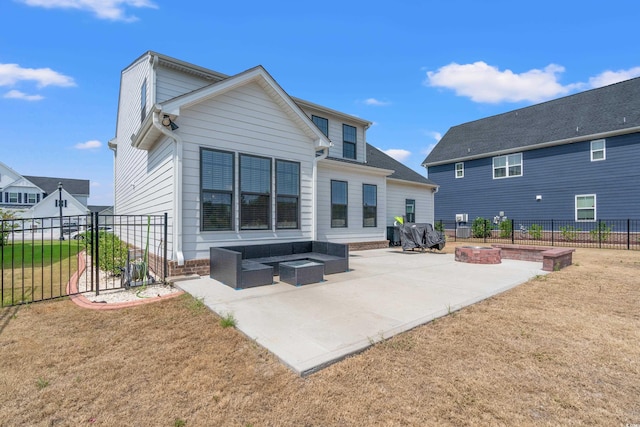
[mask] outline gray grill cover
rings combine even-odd
[[[399,226],[400,239],[403,250],[407,250],[417,248],[423,249],[425,248],[441,250],[445,247],[446,242],[443,233],[434,230],[432,224],[422,223],[408,223]]]

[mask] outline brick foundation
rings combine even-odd
[[[185,261],[184,266],[179,266],[176,261],[169,261],[168,266],[168,276],[174,277],[177,276],[182,276],[195,274],[203,276],[208,276],[210,272],[210,259],[197,259],[195,260],[191,260]]]

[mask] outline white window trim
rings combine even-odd
[[[460,178],[464,178],[464,162],[457,162],[459,163],[455,163],[454,170],[456,179]],[[461,167],[460,172],[461,170],[461,174],[459,176],[458,174],[458,165],[462,166]]]
[[[524,162],[522,153],[513,153],[500,156],[496,156],[492,158],[492,175],[493,179],[504,179],[509,178],[520,177],[524,175]],[[520,156],[520,175],[509,175],[509,169],[510,165],[508,161],[509,156],[518,155]],[[496,167],[495,166],[495,159],[505,157],[506,158],[506,162],[505,166],[506,170],[506,175],[502,177],[496,177],[495,174]],[[515,166],[514,164],[510,166]]]
[[[591,141],[590,146],[590,157],[592,162],[606,160],[606,140],[604,139],[597,139],[599,140],[595,140]],[[603,148],[600,150],[594,150],[594,143],[598,143],[600,142],[604,143],[603,144]],[[602,158],[594,159],[594,152],[598,152],[602,150],[603,156]]]
[[[575,196],[574,206],[575,212],[574,210],[575,221],[578,222],[595,222],[597,219],[597,201],[596,194],[581,194]],[[594,214],[594,218],[589,220],[583,219],[578,219],[578,205],[577,207],[579,197],[593,197],[594,204],[593,208]]]

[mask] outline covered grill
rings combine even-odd
[[[418,248],[422,250],[427,249],[433,249],[442,250],[445,246],[446,242],[444,234],[435,230],[431,224],[425,223],[406,223],[406,224],[397,224],[400,236],[400,241],[403,251]]]

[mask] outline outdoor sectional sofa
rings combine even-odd
[[[322,263],[324,267],[324,274],[331,274],[349,271],[349,254],[348,245],[344,244],[316,241],[300,241],[283,243],[210,248],[210,277],[223,283],[235,289],[239,289],[272,284],[274,275],[279,275],[279,263],[284,262],[306,260]]]

